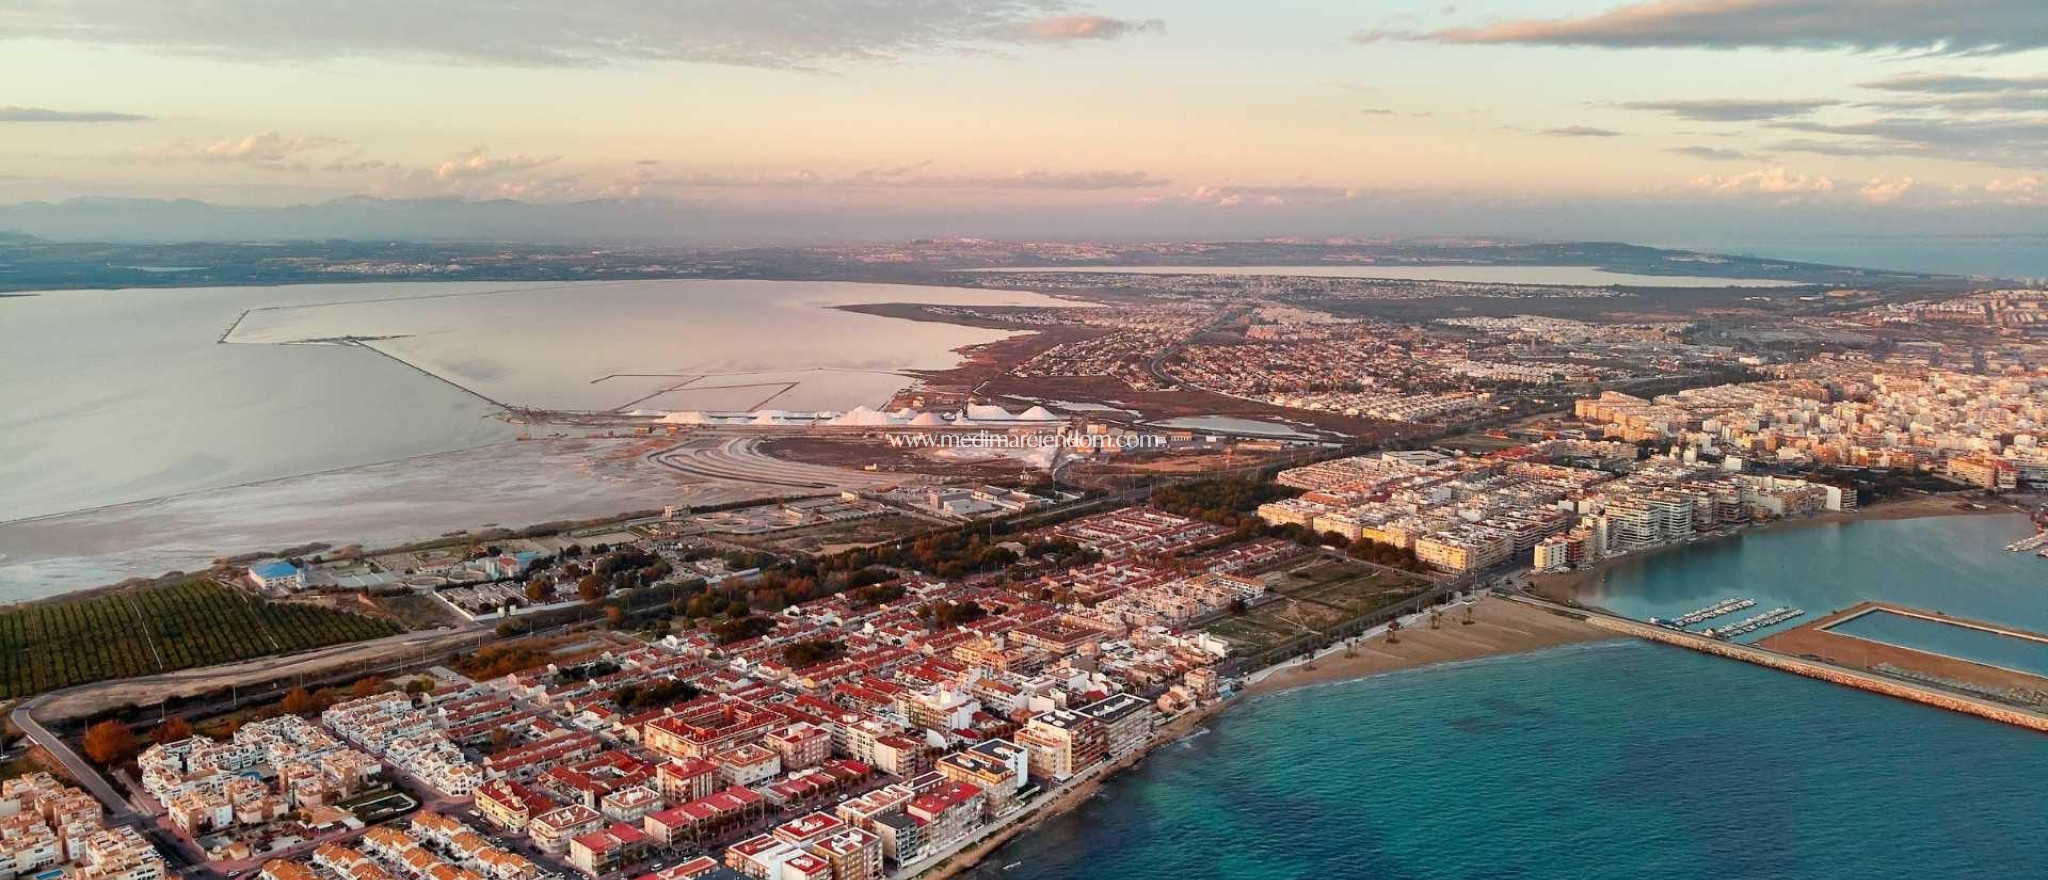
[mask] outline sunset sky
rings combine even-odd
[[[494,4],[417,0],[11,0],[0,16],[0,203],[96,197],[188,198],[233,205],[311,204],[348,196],[502,198],[544,203],[634,198],[746,211],[909,210],[959,215],[1100,210],[1169,216],[1212,212],[1340,219],[1351,206],[1443,206],[1676,204],[1857,213],[2048,207],[2048,4],[2038,0],[1468,0],[1268,3],[1011,0],[511,0]]]

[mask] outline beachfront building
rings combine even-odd
[[[1032,718],[1016,736],[1017,743],[1029,751],[1028,765],[1031,777],[1063,782],[1103,759],[1106,754],[1106,740],[1101,724],[1091,717],[1069,710],[1055,710]]]
[[[1115,695],[1076,710],[1081,715],[1093,721],[1101,730],[1105,756],[1111,759],[1120,758],[1141,751],[1151,739],[1155,711],[1152,703],[1128,693]]]

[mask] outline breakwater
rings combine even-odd
[[[1807,677],[1972,715],[2041,732],[2048,732],[2048,715],[1946,691],[1930,686],[1894,679],[1751,646],[1672,629],[1617,616],[1517,597],[1516,601],[1529,602],[1558,612],[1577,616],[1602,629],[1789,672]]]

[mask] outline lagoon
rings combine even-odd
[[[1294,439],[1315,439],[1318,435],[1305,432],[1294,427],[1283,423],[1226,416],[1207,415],[1170,418],[1151,423],[1155,426],[1200,432],[1211,431],[1223,433]]]
[[[1516,266],[1494,265],[1384,266],[1367,264],[1325,265],[1296,266],[1073,266],[983,269],[974,271],[994,273],[1083,273],[1165,275],[1234,275],[1247,276],[1348,278],[1595,287],[1624,286],[1649,287],[1717,287],[1770,288],[1800,286],[1802,282],[1766,279],[1744,279],[1675,275],[1648,275],[1613,271],[1591,266]]]
[[[888,318],[834,308],[859,303],[1066,305],[1070,302],[1029,293],[881,284],[680,280],[612,283],[393,283],[46,292],[0,301],[0,523],[467,448],[514,438],[523,429],[494,417],[504,405],[588,410],[734,408],[842,409],[879,403],[915,382],[914,371],[953,367],[960,347],[1009,338],[1010,332]]]

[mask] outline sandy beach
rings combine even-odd
[[[1569,644],[1619,638],[1615,633],[1534,605],[1489,596],[1445,609],[1438,628],[1431,629],[1427,612],[1404,617],[1397,641],[1390,643],[1384,627],[1370,631],[1357,641],[1353,650],[1335,646],[1312,660],[1300,659],[1255,673],[1243,690],[1243,697],[1445,663],[1528,652]],[[1046,821],[1081,805],[1119,773],[1141,762],[1145,753],[1193,733],[1214,716],[1236,704],[1233,700],[1207,706],[1179,717],[1157,730],[1151,746],[1078,784],[982,840],[918,874],[916,880],[949,880],[973,868],[1006,842]],[[1977,510],[1956,497],[1916,496],[1849,512],[1752,526],[1723,537],[1764,529],[1790,528],[1842,521],[1900,519],[1937,516],[2011,513],[2014,509],[2000,504]],[[1589,582],[1608,567],[1607,562],[1574,572],[1532,578],[1532,587],[1540,594],[1569,596],[1577,585]],[[1631,562],[1661,551],[1652,551],[1623,557]],[[1465,623],[1468,607],[1472,623]]]
[[[1701,542],[1727,539],[1774,530],[1803,528],[1841,522],[1898,520],[1948,516],[2005,515],[2023,512],[2001,503],[1985,503],[1972,496],[1967,498],[1950,495],[1917,495],[1873,504],[1853,511],[1763,523],[1701,537]],[[1579,591],[1617,565],[1637,562],[1690,544],[1672,544],[1601,561],[1573,571],[1549,574],[1536,574],[1529,577],[1529,591],[1543,598],[1572,605]],[[1984,504],[1983,508],[1971,507],[1972,503]]]
[[[1497,655],[1520,653],[1572,643],[1615,638],[1613,634],[1580,621],[1516,602],[1488,597],[1470,605],[1473,623],[1465,623],[1465,605],[1444,612],[1440,628],[1430,629],[1425,615],[1405,620],[1396,642],[1389,644],[1387,632],[1376,632],[1357,642],[1355,656],[1342,649],[1335,650],[1310,663],[1300,663],[1276,669],[1247,686],[1246,695],[1275,692],[1304,686],[1368,676],[1401,669]]]
[[[1297,663],[1272,669],[1245,688],[1242,696],[1274,692],[1308,685],[1368,676],[1395,670],[1498,655],[1519,653],[1572,643],[1616,638],[1615,634],[1533,606],[1490,597],[1471,603],[1473,624],[1462,623],[1465,605],[1446,612],[1440,629],[1429,629],[1426,614],[1405,620],[1397,643],[1387,644],[1384,629],[1360,639],[1355,657],[1337,649],[1310,664]],[[1118,774],[1141,762],[1148,752],[1197,732],[1206,721],[1237,704],[1237,699],[1211,704],[1179,716],[1157,730],[1148,748],[1124,758],[981,841],[917,875],[918,880],[948,880],[974,867],[1010,839],[1083,804]]]

